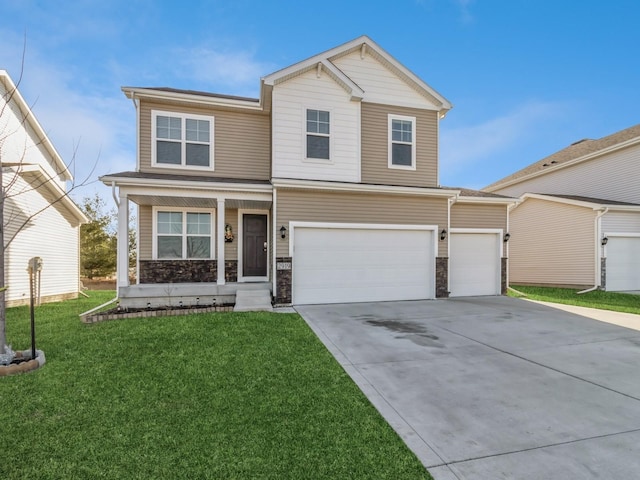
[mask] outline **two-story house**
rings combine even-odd
[[[601,138],[581,140],[510,175],[486,187],[487,191],[521,198],[518,206],[511,211],[510,275],[512,283],[572,286],[585,289],[598,288],[613,291],[640,291],[640,171],[640,124]]]
[[[2,175],[4,254],[5,296],[8,307],[29,304],[31,294],[30,277],[27,267],[31,258],[38,257],[42,258],[42,271],[36,273],[34,295],[42,302],[57,301],[77,297],[80,290],[80,262],[79,247],[80,225],[89,220],[68,195],[67,184],[74,178],[13,81],[6,71],[0,69],[0,156]]]
[[[126,242],[119,242],[118,291],[123,307],[165,304],[169,295],[187,303],[209,303],[211,298],[231,298],[241,288],[269,288],[277,304],[329,303],[416,299],[468,295],[499,295],[506,287],[506,256],[507,210],[513,198],[438,185],[438,125],[452,104],[366,36],[361,37],[261,78],[260,99],[163,88],[122,88],[136,106],[138,145],[137,170],[104,176],[102,182],[112,185],[119,204],[119,239],[127,236],[128,202],[138,205],[138,284],[128,285]]]

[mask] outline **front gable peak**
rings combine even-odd
[[[357,77],[357,72],[349,71],[348,66],[345,62],[346,57],[351,56],[366,60],[371,59],[382,67],[408,90],[414,92],[426,101],[425,104],[438,111],[443,115],[452,107],[451,103],[394,58],[367,36],[361,36],[353,40],[268,75],[262,78],[263,87],[272,87],[316,69],[319,75],[326,73],[350,95],[352,100],[367,100],[368,89],[362,85]]]

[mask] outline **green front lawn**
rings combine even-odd
[[[91,292],[90,298],[40,306],[36,312],[38,348],[45,352],[47,363],[43,368],[28,374],[0,378],[0,436],[2,443],[0,478],[114,478],[310,479],[314,478],[429,479],[429,474],[372,406],[297,314],[231,313],[111,321],[84,326],[76,315],[113,297],[113,292]],[[21,306],[7,311],[7,337],[16,349],[29,349],[29,310]]]
[[[578,290],[561,288],[539,287],[512,285],[514,289],[523,293],[529,298],[535,300],[609,310],[629,313],[640,314],[640,295],[627,294],[614,292],[594,291],[578,295]],[[516,292],[509,291],[510,296],[520,297]]]

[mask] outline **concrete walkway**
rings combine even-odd
[[[640,330],[640,315],[628,313],[577,306],[532,300],[526,298],[526,300],[543,305],[593,319],[631,329]]]
[[[296,307],[302,316],[379,411],[437,480],[490,479],[545,479],[637,478],[640,471],[640,332],[537,303],[506,297],[480,297],[443,300]]]

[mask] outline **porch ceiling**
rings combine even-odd
[[[187,208],[217,208],[217,198],[202,198],[183,196],[142,195],[136,194],[130,194],[129,199],[138,205],[151,206],[163,206]],[[225,201],[225,209],[270,209],[272,202],[249,199],[239,199],[227,198]]]

